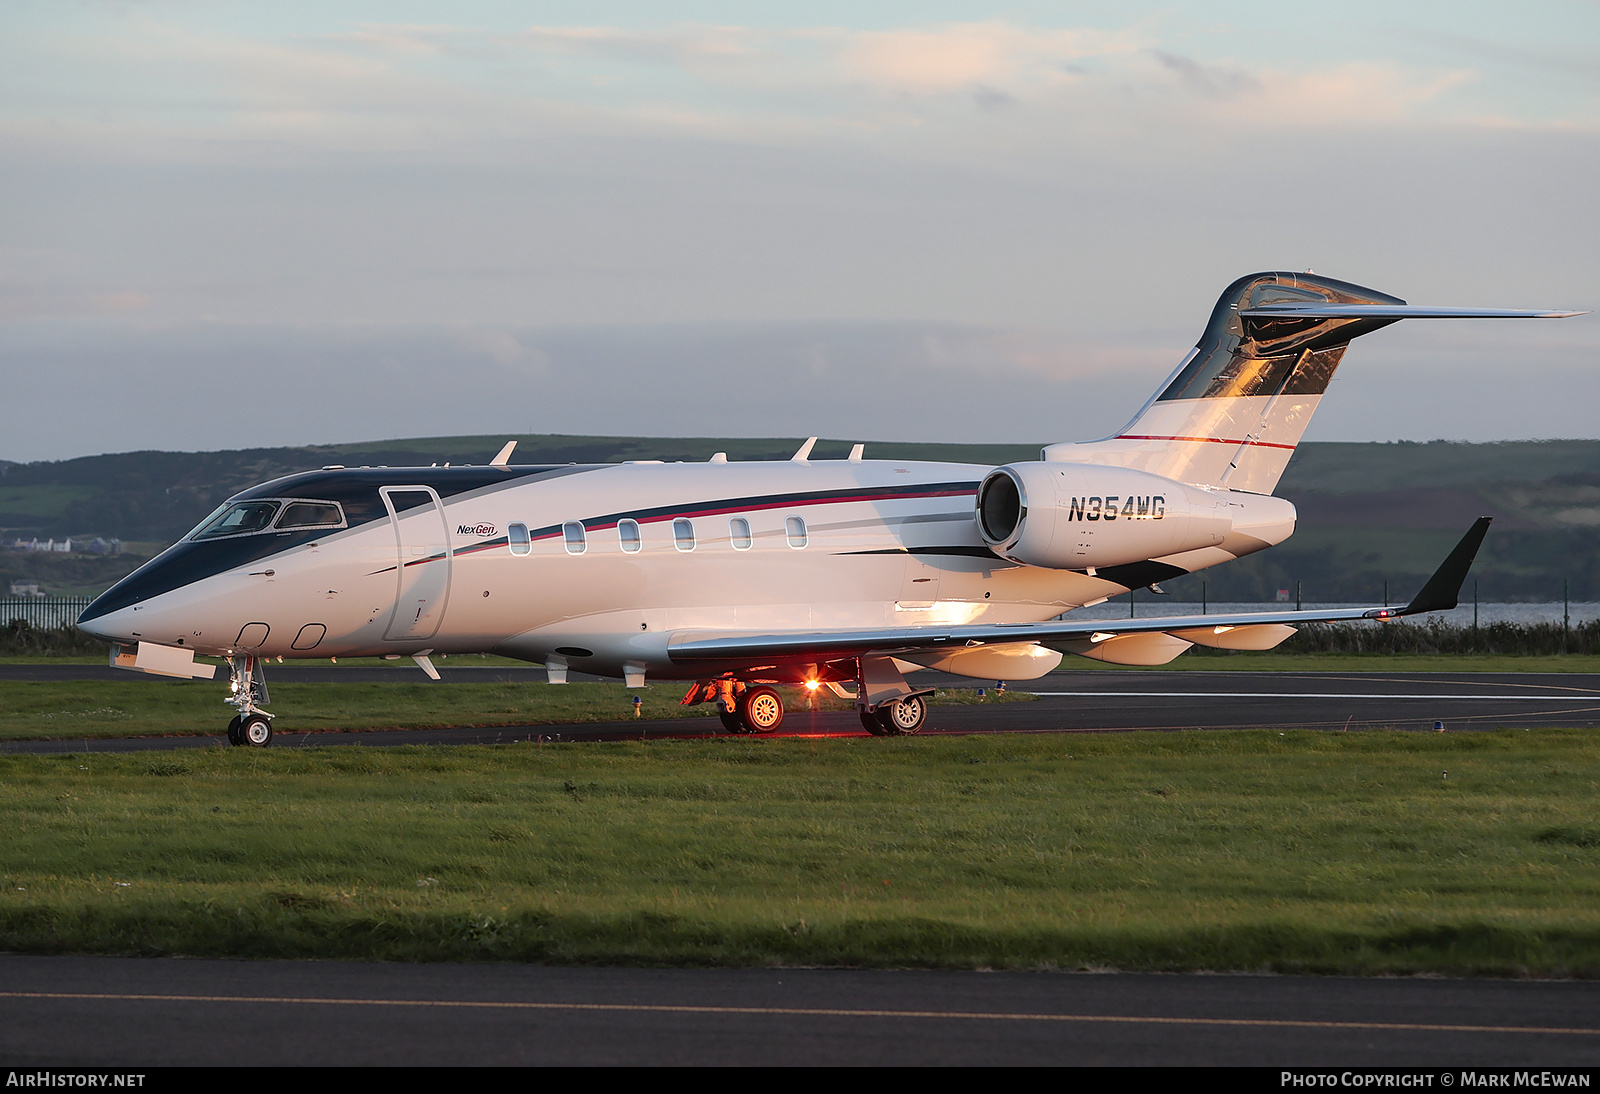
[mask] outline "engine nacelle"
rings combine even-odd
[[[998,555],[1026,565],[1062,569],[1084,569],[1122,565],[1218,546],[1236,556],[1280,542],[1292,532],[1296,516],[1292,504],[1274,497],[1202,489],[1129,468],[1036,461],[999,467],[985,478],[977,495],[977,523],[984,540]]]

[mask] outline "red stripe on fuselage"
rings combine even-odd
[[[1269,447],[1291,450],[1295,449],[1296,445],[1245,439],[1233,439],[1214,437],[1131,435],[1119,435],[1116,439],[1152,441],[1204,442]]]
[[[655,515],[631,518],[622,517],[601,523],[582,522],[586,532],[615,528],[619,519],[634,519],[641,525],[733,513],[762,511],[829,504],[949,497],[973,497],[973,491],[961,489],[923,490],[912,488],[904,491],[866,496],[854,493],[812,497],[791,498],[755,503],[734,503],[679,510]],[[506,546],[502,538],[493,543],[476,544],[454,549],[451,554],[456,556]],[[564,533],[559,528],[530,536],[530,543],[560,538]],[[405,565],[410,566],[443,559],[443,554],[409,561]]]

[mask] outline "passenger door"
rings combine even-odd
[[[397,553],[397,586],[395,608],[384,637],[387,641],[400,641],[431,638],[439,629],[447,604],[453,561],[453,554],[443,506],[436,492],[428,486],[381,487],[381,493],[395,532]]]

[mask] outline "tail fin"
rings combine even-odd
[[[1308,273],[1267,272],[1241,278],[1226,289],[1215,306],[1202,338],[1163,387],[1119,434],[1101,441],[1052,445],[1043,450],[1043,459],[1132,467],[1187,483],[1271,494],[1351,340],[1406,318],[1504,317],[1561,317],[1575,313],[1408,306],[1403,300],[1360,286]]]

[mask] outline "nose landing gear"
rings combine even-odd
[[[268,747],[273,735],[271,722],[273,715],[259,708],[270,701],[261,664],[254,655],[229,656],[230,695],[222,701],[235,707],[240,713],[229,722],[227,733],[229,743],[234,746]]]

